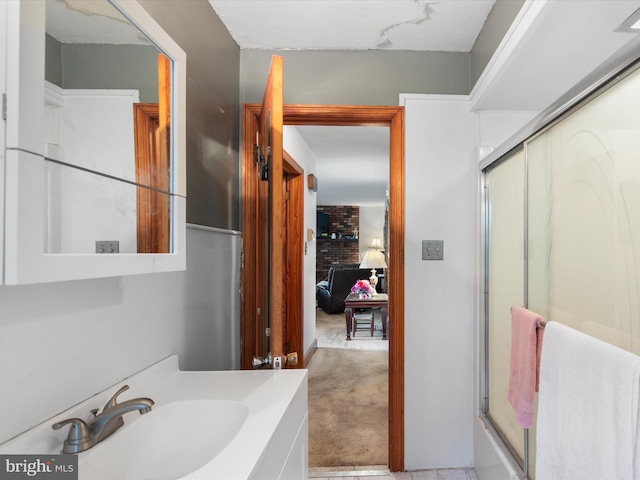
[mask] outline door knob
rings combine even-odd
[[[253,369],[256,369],[261,367],[264,365],[271,365],[272,361],[272,358],[270,352],[267,357],[253,357],[252,361],[252,365]]]
[[[293,352],[288,354],[287,354],[285,358],[285,363],[289,365],[297,365],[298,363],[298,356],[297,352]]]

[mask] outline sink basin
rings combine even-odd
[[[183,477],[207,464],[227,446],[240,430],[248,415],[248,408],[240,402],[221,400],[181,400],[153,407],[152,411],[131,422],[131,413],[125,416],[125,426],[115,432],[112,436],[90,450],[80,454],[78,467],[82,479],[93,480],[117,479],[122,480],[171,480]]]

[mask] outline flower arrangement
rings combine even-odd
[[[374,287],[370,284],[369,280],[357,280],[357,282],[353,285],[351,289],[351,293],[363,295],[372,295],[375,291]]]

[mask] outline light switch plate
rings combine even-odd
[[[96,241],[96,253],[103,254],[108,254],[119,253],[119,241]]]
[[[422,240],[422,260],[443,260],[444,254],[444,240]]]

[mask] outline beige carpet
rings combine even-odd
[[[309,467],[332,467],[388,465],[388,351],[388,341],[378,338],[372,341],[369,335],[363,342],[372,345],[377,342],[386,346],[371,350],[319,347],[308,365],[309,373]],[[346,337],[343,314],[339,333]],[[335,318],[326,320],[337,325],[340,316],[326,316]],[[345,343],[356,344],[360,341],[356,339]]]
[[[351,349],[362,350],[383,350],[388,351],[389,340],[382,340],[382,334],[381,315],[379,309],[374,310],[374,335],[372,338],[369,332],[359,330],[350,342],[346,340],[346,323],[344,313],[336,314],[328,314],[320,309],[316,309],[316,336],[318,343],[318,347]]]

